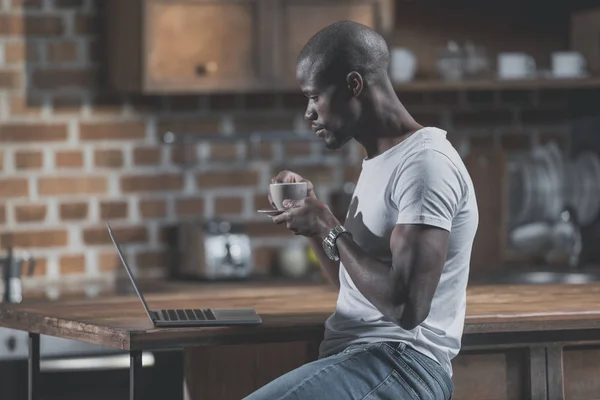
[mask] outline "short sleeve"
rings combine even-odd
[[[463,199],[463,180],[456,165],[444,154],[436,150],[426,149],[410,156],[403,164],[398,171],[392,193],[392,201],[396,206],[398,211],[397,224],[425,224],[435,226],[450,231],[453,219]]]

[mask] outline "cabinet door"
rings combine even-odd
[[[149,0],[146,4],[145,31],[146,50],[145,55],[145,87],[155,92],[166,91],[231,90],[245,90],[259,85],[261,77],[260,41],[261,33],[260,13],[258,1],[246,0],[222,0],[218,1],[202,0]]]
[[[330,0],[326,1],[304,0],[282,0],[278,11],[279,15],[279,37],[280,42],[278,47],[280,50],[277,62],[278,77],[281,81],[283,86],[295,87],[296,83],[295,73],[296,69],[296,61],[298,54],[307,41],[317,32],[328,25],[341,20],[351,20],[365,25],[377,30],[379,29],[379,2],[363,0]]]

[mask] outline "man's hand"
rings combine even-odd
[[[287,228],[296,234],[311,238],[323,239],[333,227],[340,224],[335,217],[327,205],[315,198],[308,197],[302,200],[284,200],[283,204],[286,211],[279,215],[272,217],[273,222],[277,224],[281,224],[285,223]]]
[[[307,197],[317,199],[312,182],[309,180],[304,178],[298,174],[287,170],[283,170],[277,175],[271,179],[271,183],[286,183],[307,182]],[[268,197],[269,202],[273,208],[276,208],[269,192]]]

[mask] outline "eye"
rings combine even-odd
[[[319,98],[317,97],[319,96],[309,96],[309,99],[315,102],[317,102]]]

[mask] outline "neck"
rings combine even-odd
[[[365,109],[366,115],[363,132],[369,132],[365,134],[357,137],[354,139],[360,143],[365,150],[368,159],[373,158],[401,142],[423,127],[414,120],[400,101],[397,96],[389,80],[383,87],[372,87],[368,97],[369,101],[369,108]]]

